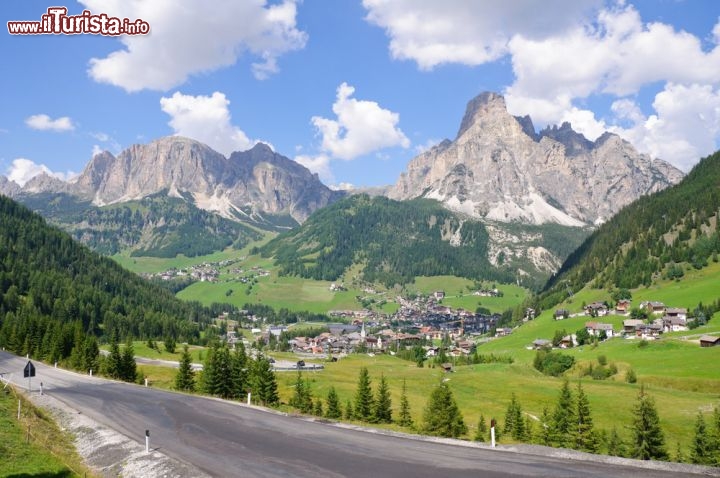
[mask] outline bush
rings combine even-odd
[[[555,376],[559,376],[572,367],[575,361],[574,357],[557,352],[541,350],[537,352],[534,361],[534,367],[545,375]]]
[[[628,383],[633,384],[637,382],[637,378],[636,374],[632,368],[631,368],[627,370],[625,377],[625,381]]]

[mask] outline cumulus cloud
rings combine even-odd
[[[298,155],[294,158],[296,162],[304,166],[312,172],[318,174],[319,178],[325,183],[330,183],[334,181],[334,176],[330,168],[330,158],[324,154],[320,154],[318,155]]]
[[[23,158],[18,158],[13,160],[12,165],[8,168],[6,176],[9,180],[13,181],[21,186],[23,186],[34,177],[40,174],[45,173],[49,175],[65,181],[71,179],[77,175],[76,173],[69,171],[67,173],[53,172],[48,167],[43,164],[38,164],[29,159]]]
[[[662,22],[644,23],[637,9],[624,1],[589,1],[578,2],[527,0],[512,2],[482,2],[415,0],[364,0],[368,21],[385,29],[392,58],[415,61],[421,69],[430,69],[442,64],[453,63],[473,66],[509,57],[515,80],[503,91],[510,113],[520,115],[529,114],[538,127],[569,121],[576,130],[593,140],[607,130],[618,133],[644,152],[665,159],[686,171],[700,157],[718,148],[717,98],[720,81],[720,21],[716,22],[705,43],[699,37]],[[597,99],[614,102],[609,112],[598,115],[586,106]],[[638,93],[655,96],[651,111],[644,112],[636,100]]]
[[[66,116],[53,119],[49,116],[45,114],[37,114],[26,118],[25,122],[28,127],[38,130],[48,130],[57,132],[72,131],[75,127],[70,118]]]
[[[295,0],[288,0],[270,5],[264,0],[237,1],[233,0],[220,0],[210,3],[199,0],[154,0],[150,2],[119,0],[79,0],[83,5],[94,12],[103,12],[120,18],[141,19],[150,24],[149,38],[144,36],[124,36],[119,38],[125,48],[110,53],[106,58],[91,58],[88,73],[96,81],[121,87],[129,92],[149,89],[165,91],[184,82],[191,75],[211,71],[234,64],[246,53],[257,59],[252,65],[252,72],[260,80],[278,71],[277,58],[287,52],[304,48],[308,35],[296,27],[297,6]]]
[[[222,92],[215,92],[209,96],[197,95],[199,96],[186,95],[176,92],[170,97],[162,97],[160,101],[161,109],[171,117],[169,124],[177,135],[185,136],[203,142],[217,151],[227,156],[236,151],[243,151],[252,147],[257,141],[251,141],[241,129],[231,124],[231,116],[228,107],[230,102]]]
[[[720,88],[714,88],[708,85],[689,85],[669,84],[654,98],[653,107],[656,113],[645,116],[634,102],[626,99],[617,101],[612,106],[617,115],[630,123],[628,127],[614,126],[609,129],[626,138],[641,150],[653,156],[668,160],[681,169],[687,171],[696,163],[698,159],[711,153],[720,147],[718,140],[720,136]]]
[[[398,127],[399,117],[397,113],[380,107],[377,102],[357,99],[351,97],[356,89],[346,83],[342,83],[337,90],[336,100],[333,106],[333,112],[337,115],[337,119],[329,119],[317,116],[312,118],[312,122],[322,137],[321,149],[334,158],[349,160],[384,148],[398,146],[405,148],[409,147],[410,141]]]
[[[390,53],[394,59],[415,61],[421,69],[431,69],[441,64],[458,63],[474,66],[499,59],[507,53],[509,39],[519,31],[529,38],[544,38],[575,25],[588,11],[601,4],[601,0],[578,0],[571,2],[563,0],[516,0],[509,2],[450,0],[439,2],[435,0],[363,0],[363,4],[368,12],[366,20],[383,28],[390,39]]]

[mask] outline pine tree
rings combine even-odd
[[[715,466],[720,466],[720,408],[716,407],[713,414],[712,421],[713,429],[711,432],[712,441],[712,445],[714,452],[714,461]]]
[[[134,382],[137,378],[137,368],[134,355],[134,350],[131,338],[128,338],[121,357],[120,368],[120,379],[127,381]]]
[[[295,383],[293,395],[289,402],[290,405],[297,409],[302,413],[308,414],[313,412],[313,404],[312,395],[309,382],[302,377],[302,372],[298,370],[296,381]]]
[[[676,446],[675,456],[673,461],[677,462],[678,463],[682,463],[686,462],[686,459],[681,447],[681,445],[679,441],[677,441]]]
[[[664,460],[668,459],[668,454],[665,447],[664,436],[660,424],[660,422],[653,398],[646,394],[642,386],[638,396],[637,404],[634,409],[632,453],[632,457],[644,460],[656,459],[659,460]]]
[[[120,378],[121,368],[121,354],[117,339],[117,335],[113,332],[110,338],[110,352],[105,361],[105,368],[104,373],[111,378]]]
[[[691,462],[695,464],[710,465],[714,464],[713,438],[708,432],[704,418],[700,411],[697,416],[694,439],[692,445],[690,458]]]
[[[277,391],[277,382],[271,365],[267,359],[259,354],[257,358],[254,362],[253,371],[253,392],[257,401],[262,404],[268,406],[273,406],[279,404],[279,397]]]
[[[372,421],[375,423],[392,423],[392,404],[387,381],[382,373],[374,402]]]
[[[232,398],[241,399],[245,396],[248,385],[248,359],[243,344],[239,343],[236,348],[230,359],[230,383]]]
[[[339,401],[335,388],[331,386],[330,391],[329,389],[326,402],[327,408],[325,414],[326,417],[332,419],[337,419],[341,418],[341,413]]]
[[[540,427],[540,431],[538,435],[538,440],[541,445],[550,446],[552,442],[552,418],[546,405],[542,413]]]
[[[432,435],[455,438],[466,433],[467,429],[460,411],[457,406],[451,391],[445,383],[442,383],[434,389],[424,412],[424,422],[423,429],[425,433]]]
[[[398,422],[400,426],[407,427],[413,427],[413,421],[411,416],[410,407],[409,401],[407,396],[406,382],[404,378],[400,400],[400,409]]]
[[[483,442],[487,440],[486,439],[488,433],[487,424],[482,413],[479,418],[476,433],[474,437],[475,441]]]
[[[232,376],[230,352],[226,345],[223,345],[216,350],[214,367],[213,394],[225,399],[233,398],[234,396],[232,387],[231,376]]]
[[[578,383],[578,387],[576,401],[575,423],[571,430],[572,447],[575,449],[592,453],[596,452],[598,448],[598,438],[594,430],[590,407],[588,399],[582,388],[581,383]]]
[[[503,431],[506,434],[510,434],[514,440],[520,441],[525,438],[525,423],[522,414],[522,410],[515,393],[513,392],[511,396],[511,401],[507,409],[505,419],[505,425]]]
[[[529,443],[534,443],[534,424],[530,415],[526,415],[525,418],[524,431],[524,435],[522,438],[523,441]]]
[[[345,413],[344,415],[345,419],[350,420],[354,419],[354,411],[352,406],[352,402],[349,398],[346,402],[345,409]]]
[[[613,456],[618,456],[622,457],[626,456],[626,450],[625,443],[619,435],[616,427],[613,427],[609,436],[607,446],[607,454]]]
[[[318,398],[314,403],[313,409],[313,413],[315,416],[322,417],[324,414],[322,403],[322,400]]]
[[[570,439],[569,435],[575,421],[574,407],[572,393],[569,386],[569,382],[566,380],[563,385],[552,417],[551,434],[551,441],[553,446],[562,447],[567,447],[570,443]]]
[[[185,345],[180,358],[178,371],[175,378],[175,389],[178,390],[192,392],[195,390],[195,380],[191,362],[192,358],[187,345]]]
[[[366,367],[362,367],[360,371],[355,399],[354,413],[354,417],[359,420],[368,421],[372,418],[373,406],[373,400],[368,369]]]
[[[207,351],[203,367],[201,378],[201,391],[207,394],[214,395],[215,393],[214,387],[215,385],[215,364],[216,344],[211,344]]]

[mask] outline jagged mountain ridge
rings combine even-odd
[[[106,151],[94,156],[79,176],[72,181],[65,182],[44,173],[33,178],[20,190],[8,182],[0,185],[11,196],[44,193],[66,193],[87,200],[98,206],[137,200],[165,191],[171,196],[191,200],[199,208],[219,214],[227,218],[261,222],[264,215],[290,216],[296,223],[302,223],[318,208],[323,207],[341,197],[342,193],[331,190],[321,182],[317,176],[298,163],[276,153],[267,145],[259,143],[247,151],[234,153],[228,158],[196,140],[172,135],[144,145],[136,144],[126,149],[116,156]]]
[[[493,93],[483,93],[469,102],[455,141],[446,140],[414,158],[388,193],[389,197],[400,200],[421,197],[437,199],[450,209],[484,220],[506,222],[521,222],[533,224],[553,223],[578,227],[602,223],[626,205],[643,195],[663,189],[682,180],[683,174],[666,162],[638,153],[632,145],[615,134],[605,133],[593,143],[574,131],[568,123],[536,133],[530,117],[514,117],[508,113],[503,96]]]

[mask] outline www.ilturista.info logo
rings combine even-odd
[[[79,15],[67,15],[67,7],[51,7],[47,9],[47,13],[42,15],[40,21],[7,21],[8,32],[13,35],[66,34],[64,35],[85,34],[106,35],[110,36],[125,35],[147,35],[150,31],[150,24],[140,19],[131,20],[127,18],[123,19],[102,14],[92,14],[89,10],[85,10]]]

